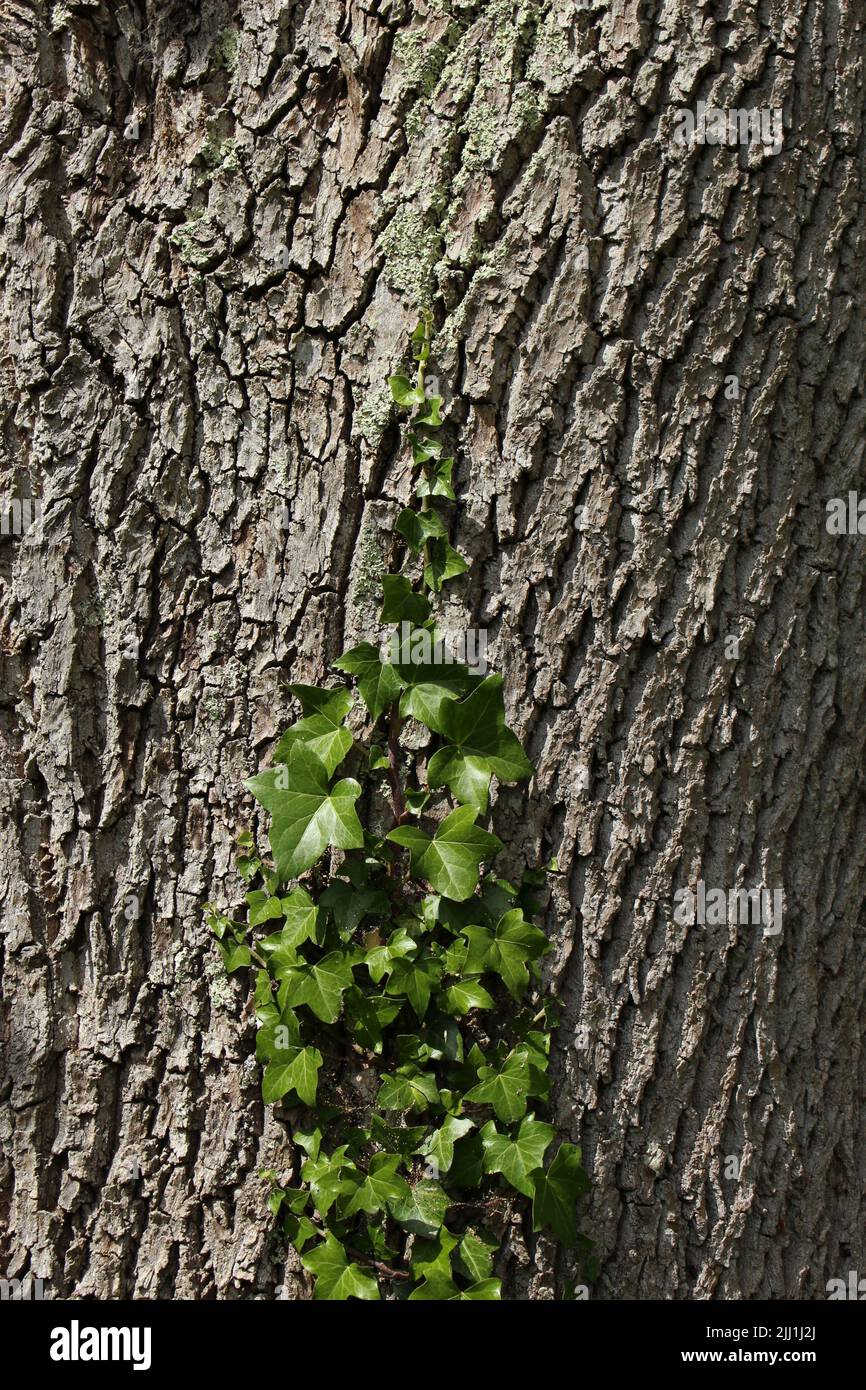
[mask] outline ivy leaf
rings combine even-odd
[[[327,1023],[334,1023],[339,1018],[342,1007],[342,994],[352,983],[352,955],[333,950],[316,963],[289,970],[283,979],[279,994],[280,1008],[286,1008],[306,1004],[318,1018]]]
[[[450,740],[451,745],[438,750],[430,760],[427,780],[432,788],[447,785],[458,800],[475,807],[482,814],[486,812],[491,774],[506,782],[518,781],[532,776],[533,768],[514,733],[506,727],[501,675],[490,675],[463,701],[442,705],[440,733]]]
[[[528,984],[529,974],[526,964],[527,959],[534,960],[550,948],[550,943],[544,933],[530,923],[526,922],[520,909],[513,909],[503,915],[496,928],[488,959],[489,968],[497,972],[514,998],[519,999]]]
[[[285,766],[267,771],[248,780],[245,785],[272,816],[270,840],[278,874],[283,881],[296,877],[317,862],[329,844],[342,849],[361,848],[364,843],[363,831],[354,808],[361,789],[358,782],[349,778],[343,779],[329,790],[327,768],[308,744],[296,743],[290,748]]]
[[[564,1142],[558,1150],[548,1170],[539,1168],[531,1175],[535,1184],[533,1203],[533,1230],[537,1231],[544,1227],[550,1228],[567,1247],[577,1244],[576,1204],[579,1196],[589,1188],[587,1176],[581,1165],[581,1152],[578,1146]]]
[[[440,459],[444,448],[443,442],[434,436],[423,436],[413,432],[410,437],[413,459],[413,467],[435,459]],[[453,464],[453,459],[449,461]]]
[[[365,916],[377,916],[385,913],[389,906],[387,897],[383,890],[370,887],[366,888],[358,888],[342,879],[335,879],[320,897],[320,905],[329,909],[333,915],[339,933],[344,942],[349,939]]]
[[[498,1118],[505,1123],[511,1123],[521,1118],[525,1113],[528,1093],[531,1082],[529,1062],[526,1051],[514,1051],[499,1068],[481,1065],[478,1072],[481,1081],[464,1096],[465,1101],[491,1104]]]
[[[306,743],[325,765],[328,776],[332,775],[354,744],[352,735],[342,722],[352,706],[352,692],[344,688],[330,690],[294,683],[289,689],[301,703],[304,717],[284,733],[274,754],[274,763],[285,763],[293,745],[299,742]]]
[[[299,884],[284,898],[270,900],[279,902],[280,914],[285,923],[282,930],[258,942],[258,950],[267,957],[276,952],[285,953],[294,949],[308,940],[317,940],[318,921],[319,911],[306,889]]]
[[[435,1236],[444,1222],[445,1214],[450,1204],[450,1199],[438,1182],[424,1178],[411,1188],[409,1197],[390,1206],[391,1215],[400,1226],[411,1233],[431,1239]]]
[[[473,807],[461,806],[451,813],[438,827],[432,839],[417,827],[401,826],[390,832],[386,838],[410,849],[412,875],[425,879],[440,894],[453,900],[462,901],[470,897],[477,886],[481,862],[495,854],[502,848],[502,842],[495,836],[475,825],[477,813]]]
[[[388,378],[388,383],[393,401],[399,406],[405,408],[411,408],[412,406],[424,404],[425,396],[423,389],[413,385],[409,378],[403,375],[393,375]]]
[[[268,1063],[263,1077],[262,1088],[263,1101],[267,1104],[275,1104],[288,1092],[294,1090],[304,1105],[311,1106],[315,1104],[317,1090],[318,1072],[322,1065],[322,1055],[316,1048],[305,1047],[291,1050],[283,1061],[276,1057]]]
[[[384,1110],[422,1110],[439,1103],[439,1093],[433,1073],[423,1073],[410,1066],[398,1067],[397,1074],[383,1076],[377,1099],[377,1106]]]
[[[475,1283],[464,1290],[459,1289],[452,1279],[441,1275],[433,1275],[408,1296],[410,1300],[458,1301],[501,1300],[501,1281],[494,1279],[490,1279]]]
[[[449,458],[437,458],[427,475],[419,478],[415,489],[417,497],[439,496],[452,500],[457,500],[451,477],[455,459]],[[425,452],[425,458],[419,457],[415,447],[413,445],[413,460],[417,464],[436,457],[436,449],[425,444],[422,448]],[[438,444],[438,440],[432,443]]]
[[[268,921],[282,918],[282,905],[279,897],[271,896],[261,890],[254,890],[246,895],[249,912],[249,927],[256,927]]]
[[[470,1231],[464,1234],[461,1240],[457,1256],[458,1268],[474,1281],[484,1281],[489,1277],[494,1255],[500,1243],[491,1235],[485,1232],[480,1235]]]
[[[351,1029],[360,1044],[376,1052],[381,1052],[384,1030],[396,1017],[400,1011],[401,1005],[399,1001],[388,1000],[378,995],[366,996],[357,986],[353,986],[345,997],[346,1016]]]
[[[433,987],[438,981],[442,973],[441,963],[428,957],[415,961],[405,959],[397,960],[393,965],[386,990],[389,995],[406,995],[419,1021],[424,1019],[427,1011]]]
[[[426,1132],[426,1126],[399,1127],[386,1124],[380,1115],[374,1114],[371,1121],[370,1136],[373,1142],[385,1146],[392,1151],[397,1150],[405,1161],[415,1153]]]
[[[425,413],[416,417],[413,424],[417,427],[440,428],[442,423],[440,410],[443,398],[437,395],[426,396],[427,409]]]
[[[306,1159],[301,1168],[301,1180],[309,1184],[312,1199],[318,1213],[324,1219],[337,1198],[352,1189],[352,1184],[344,1175],[346,1146],[342,1146],[329,1156],[319,1153]]]
[[[475,1127],[472,1120],[448,1115],[441,1127],[429,1136],[418,1152],[424,1156],[432,1158],[436,1163],[440,1173],[447,1173],[453,1162],[455,1143]]]
[[[294,1014],[289,1009],[285,1014],[281,1014],[274,1008],[274,1017],[267,1020],[258,1030],[256,1036],[256,1057],[261,1063],[275,1059],[285,1061],[290,1051],[295,1052],[300,1046],[300,1025]]]
[[[457,1017],[463,1017],[471,1010],[477,1008],[486,1009],[494,1007],[494,1002],[487,990],[483,988],[479,982],[470,978],[458,981],[446,990],[444,996],[446,1010]]]
[[[303,1267],[316,1276],[315,1299],[334,1301],[355,1298],[366,1300],[378,1300],[380,1296],[377,1282],[358,1265],[349,1262],[344,1248],[334,1235],[329,1232],[322,1243],[301,1257]]]
[[[438,537],[430,540],[428,548],[428,558],[424,568],[424,583],[432,590],[438,593],[445,582],[460,575],[468,569],[468,562],[450,544],[446,539]]]
[[[409,1184],[395,1172],[403,1160],[400,1154],[377,1153],[371,1158],[368,1172],[345,1206],[344,1213],[348,1218],[360,1211],[370,1214],[387,1209],[391,1203],[408,1200],[411,1192]]]
[[[524,1118],[515,1137],[499,1134],[493,1121],[488,1122],[480,1132],[484,1151],[484,1171],[490,1173],[501,1173],[515,1190],[531,1198],[535,1193],[535,1181],[530,1175],[542,1166],[544,1154],[555,1136],[554,1126],[535,1120],[531,1115]]]
[[[430,605],[425,595],[414,592],[408,580],[403,575],[385,575],[382,579],[384,600],[380,618],[382,623],[398,623],[405,621],[421,624],[430,617]]]
[[[395,527],[396,531],[405,539],[413,555],[417,555],[427,540],[432,538],[447,539],[447,530],[441,517],[433,510],[416,512],[409,507],[400,512]]]
[[[392,664],[382,661],[380,654],[370,642],[364,642],[344,653],[332,663],[336,668],[356,676],[359,691],[372,719],[377,719],[395,700],[403,687],[403,682]]]
[[[421,1279],[444,1279],[451,1281],[451,1253],[457,1247],[459,1238],[443,1225],[431,1240],[416,1236],[412,1248],[411,1271],[414,1277]]]

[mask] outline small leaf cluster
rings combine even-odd
[[[315,1282],[315,1298],[498,1300],[500,1249],[508,1223],[521,1216],[569,1246],[578,1244],[576,1205],[587,1185],[578,1147],[558,1139],[545,1114],[549,1098],[548,1067],[556,1004],[540,992],[541,963],[550,943],[534,921],[542,907],[536,896],[555,864],[510,881],[494,871],[503,843],[486,827],[492,779],[512,783],[529,779],[534,769],[505,719],[502,679],[455,662],[432,662],[423,638],[438,635],[432,608],[444,584],[468,568],[450,540],[453,462],[442,447],[442,399],[425,390],[431,323],[424,317],[411,336],[414,376],[394,375],[388,383],[397,408],[411,412],[406,441],[415,471],[414,500],[396,519],[403,568],[383,577],[381,623],[398,625],[410,641],[386,652],[367,640],[342,654],[333,666],[353,679],[354,688],[291,685],[301,715],[279,741],[272,766],[246,783],[270,818],[267,855],[247,830],[239,839],[238,867],[247,884],[245,920],[237,923],[208,904],[206,911],[227,971],[253,970],[263,1100],[288,1113],[298,1157],[295,1186],[285,1186],[269,1171],[271,1209]],[[412,763],[400,741],[409,722],[425,727],[432,753]],[[386,811],[375,830],[358,813],[378,803]],[[359,738],[355,691],[363,704],[365,738]]]

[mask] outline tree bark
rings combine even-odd
[[[0,540],[3,758],[2,1269],[43,1276],[53,1297],[306,1297],[307,1282],[274,1236],[258,1168],[291,1166],[287,1131],[261,1103],[247,990],[224,975],[199,909],[242,901],[231,841],[254,814],[242,780],[263,765],[293,710],[285,682],[323,680],[340,650],[369,631],[395,509],[410,485],[384,390],[422,301],[438,310],[434,363],[458,446],[459,544],[475,565],[454,590],[453,624],[486,627],[511,717],[539,771],[531,789],[500,789],[494,819],[516,865],[556,853],[548,985],[564,1004],[554,1063],[556,1123],[582,1146],[593,1186],[581,1221],[601,1260],[592,1298],[824,1298],[826,1280],[866,1266],[863,1243],[866,822],[861,776],[866,718],[863,538],[828,534],[824,503],[862,484],[866,305],[863,24],[856,1],[638,0],[378,0],[8,3],[1,19],[5,101],[0,117],[2,497],[39,500],[40,522]],[[674,893],[697,884],[785,889],[783,930],[677,923]],[[678,113],[698,104],[784,111],[782,150],[678,142]],[[547,1245],[515,1230],[504,1259],[511,1297],[552,1298],[576,1272]]]

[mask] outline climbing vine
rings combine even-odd
[[[414,505],[401,511],[395,526],[403,566],[382,578],[381,622],[393,630],[386,650],[365,641],[342,654],[333,666],[353,679],[365,712],[362,741],[352,688],[291,685],[302,715],[281,737],[271,768],[246,783],[270,817],[269,855],[258,849],[249,830],[239,837],[238,869],[248,885],[246,920],[239,923],[206,905],[226,970],[253,969],[264,1102],[289,1108],[300,1158],[296,1186],[283,1187],[269,1170],[271,1209],[312,1276],[318,1299],[379,1299],[384,1292],[412,1299],[494,1300],[502,1295],[496,1268],[504,1234],[514,1219],[553,1233],[565,1246],[579,1245],[576,1204],[587,1183],[576,1145],[556,1141],[555,1127],[544,1118],[555,1001],[540,990],[540,963],[550,943],[534,921],[542,908],[535,896],[556,864],[525,872],[516,884],[496,874],[493,865],[504,845],[486,827],[491,781],[524,782],[534,769],[505,720],[502,677],[446,655],[433,612],[443,585],[468,568],[449,540],[448,508],[455,502],[452,458],[444,455],[440,396],[428,393],[424,376],[431,354],[431,321],[425,314],[410,337],[414,373],[389,378],[393,403],[410,417],[405,436],[414,471]],[[426,763],[403,745],[413,721],[427,728],[436,746]]]

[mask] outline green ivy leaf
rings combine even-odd
[[[446,990],[444,996],[444,1006],[449,1013],[457,1017],[463,1017],[473,1009],[488,1009],[494,1007],[494,1002],[491,996],[481,985],[478,981],[470,978],[458,981]]]
[[[552,1230],[565,1245],[571,1247],[577,1243],[576,1203],[579,1195],[589,1189],[588,1179],[581,1165],[581,1150],[571,1143],[562,1143],[547,1171],[540,1167],[531,1174],[535,1187],[532,1212],[534,1232],[546,1227]]]
[[[333,664],[336,668],[356,677],[359,691],[372,719],[377,719],[396,699],[403,687],[403,681],[393,666],[388,662],[383,662],[377,649],[370,642],[364,642],[342,654]]]
[[[382,623],[399,623],[405,621],[416,623],[424,623],[430,616],[430,604],[424,595],[414,592],[408,580],[403,575],[387,575],[382,578],[384,600],[380,618]]]
[[[457,1246],[459,1238],[443,1225],[431,1239],[416,1236],[412,1246],[411,1273],[416,1279],[442,1279],[451,1280],[451,1254]]]
[[[396,1074],[383,1076],[376,1104],[383,1110],[405,1111],[410,1110],[423,1110],[439,1104],[439,1093],[434,1075],[430,1073],[423,1073],[408,1065],[397,1069]]]
[[[304,1105],[311,1106],[315,1104],[317,1090],[318,1072],[322,1065],[322,1055],[316,1048],[305,1047],[291,1050],[284,1060],[274,1059],[269,1062],[265,1071],[262,1084],[263,1101],[267,1104],[274,1104],[290,1091],[295,1091]]]
[[[489,968],[498,973],[514,998],[519,1000],[529,982],[529,974],[526,964],[527,960],[535,960],[550,948],[550,943],[544,933],[530,923],[526,922],[520,909],[514,909],[504,914],[497,925],[487,961]]]
[[[327,1233],[323,1242],[301,1258],[303,1267],[316,1276],[315,1299],[334,1301],[355,1298],[366,1300],[378,1300],[380,1295],[377,1282],[358,1265],[349,1261],[344,1248],[332,1233]]]
[[[427,1012],[433,987],[437,984],[442,972],[441,963],[428,957],[414,961],[403,959],[395,961],[389,977],[386,992],[392,995],[402,995],[407,997],[418,1019],[422,1021]]]
[[[388,833],[387,839],[410,849],[412,875],[425,879],[437,892],[450,899],[462,901],[470,897],[476,888],[482,861],[491,857],[502,848],[502,842],[495,836],[475,825],[477,812],[471,807],[461,806],[451,813],[438,827],[432,839],[417,827],[401,826]]]
[[[330,910],[341,938],[346,941],[351,937],[365,916],[381,916],[389,911],[388,899],[383,890],[371,887],[358,888],[342,879],[335,879],[320,897],[320,905]]]
[[[423,390],[413,385],[409,378],[403,375],[393,375],[388,378],[388,383],[393,401],[402,408],[411,408],[412,406],[424,404],[425,395]]]
[[[506,782],[515,782],[531,776],[534,770],[514,733],[506,727],[501,675],[490,675],[463,701],[442,705],[440,731],[453,745],[438,750],[431,759],[428,771],[428,782],[431,787],[448,786],[457,799],[476,808],[482,814],[486,812],[491,774]]]
[[[405,1201],[410,1197],[411,1189],[405,1180],[397,1175],[397,1169],[403,1161],[400,1154],[377,1153],[371,1158],[368,1173],[349,1199],[342,1212],[347,1218],[361,1211],[369,1214],[387,1209],[391,1203]]]
[[[501,1173],[515,1190],[529,1197],[535,1196],[535,1181],[530,1175],[542,1166],[544,1154],[554,1138],[555,1130],[553,1126],[536,1120],[531,1115],[524,1118],[515,1137],[499,1134],[493,1121],[488,1122],[480,1132],[484,1151],[484,1171],[490,1173]]]
[[[468,569],[468,562],[444,538],[434,538],[429,541],[427,554],[428,558],[423,571],[425,585],[436,593],[440,592],[445,582],[460,575]]]
[[[396,531],[405,539],[412,553],[417,555],[425,543],[432,538],[447,539],[447,531],[441,517],[433,510],[418,512],[406,507],[400,514],[395,525]]]
[[[469,1230],[461,1239],[457,1256],[458,1268],[471,1280],[479,1282],[485,1281],[489,1277],[494,1256],[500,1244],[493,1236],[485,1232],[478,1234]]]
[[[465,1101],[491,1104],[498,1118],[505,1123],[511,1123],[521,1118],[525,1113],[528,1093],[531,1082],[528,1056],[525,1051],[514,1051],[499,1068],[481,1065],[478,1072],[480,1079],[479,1084],[466,1093]]]
[[[443,1223],[451,1201],[437,1181],[424,1179],[415,1184],[410,1190],[410,1196],[403,1201],[392,1203],[390,1209],[394,1220],[405,1230],[428,1239],[435,1237]]]
[[[434,1131],[427,1139],[418,1152],[424,1156],[432,1158],[436,1163],[440,1173],[446,1173],[452,1165],[456,1142],[474,1128],[473,1120],[449,1115],[438,1130]]]
[[[249,779],[245,785],[272,816],[270,842],[279,876],[285,880],[296,877],[317,862],[329,845],[343,849],[360,848],[364,843],[363,831],[354,808],[361,789],[355,779],[345,778],[329,790],[327,768],[307,744],[297,743],[290,748],[284,768],[273,769]]]
[[[454,458],[438,458],[424,476],[419,478],[415,488],[416,496],[420,499],[439,496],[453,501],[456,497],[452,481],[452,474],[454,463]],[[416,457],[415,463],[423,461]]]
[[[274,763],[286,763],[291,747],[298,742],[306,743],[325,765],[328,776],[332,775],[354,744],[352,735],[342,722],[352,706],[352,692],[344,688],[330,690],[294,683],[289,689],[301,703],[304,717],[284,733],[274,754]]]
[[[293,950],[308,940],[318,941],[318,923],[319,911],[306,889],[298,884],[289,894],[281,899],[269,899],[280,903],[280,916],[284,919],[284,925],[281,931],[261,940],[258,944],[259,951],[267,957],[278,951],[282,953]]]
[[[315,963],[292,969],[286,972],[280,987],[279,998],[281,1008],[293,1008],[305,1003],[319,1019],[328,1023],[334,1023],[340,1016],[343,992],[353,983],[352,970],[353,956],[349,953],[332,951]]]

